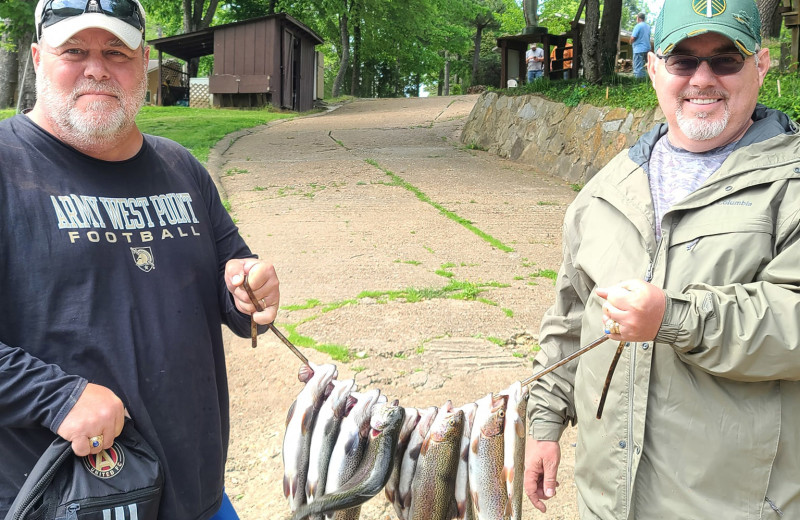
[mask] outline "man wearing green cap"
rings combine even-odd
[[[564,256],[556,287],[556,302],[543,318],[535,371],[605,334],[612,340],[538,380],[532,388],[528,412],[531,436],[526,447],[525,490],[535,507],[545,512],[545,500],[555,495],[560,454],[558,440],[568,423],[579,423],[575,475],[581,519],[684,519],[727,520],[800,518],[800,201],[800,138],[787,115],[757,104],[758,92],[770,65],[769,50],[760,48],[760,19],[754,0],[666,0],[655,27],[654,52],[648,55],[648,71],[666,119],[615,158],[585,186],[567,212],[564,227]],[[600,420],[597,407],[618,345],[621,353]]]

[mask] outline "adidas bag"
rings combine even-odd
[[[30,473],[4,520],[157,520],[163,481],[161,466],[153,450],[133,427],[132,421],[127,420],[120,436],[116,438],[112,447],[97,454],[84,457],[75,457],[70,443],[59,437],[46,450]]]

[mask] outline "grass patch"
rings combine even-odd
[[[557,279],[557,272],[553,270],[549,269],[540,269],[530,274],[530,277],[541,277],[548,278],[554,281]]]
[[[147,106],[142,108],[136,119],[137,124],[142,132],[172,139],[185,147],[201,162],[207,162],[210,149],[226,135],[242,129],[263,125],[275,120],[295,117],[298,113],[290,112],[278,112],[273,109],[253,110],[206,109],[182,107],[165,107]]]
[[[510,252],[514,250],[497,239],[484,232],[475,226],[468,220],[445,208],[440,204],[432,200],[423,192],[415,186],[407,182],[401,177],[387,169],[383,168],[375,161],[371,159],[365,159],[365,162],[381,170],[393,180],[394,185],[400,186],[416,195],[419,200],[431,205],[435,208],[443,215],[466,228],[493,246],[505,252]]]
[[[14,109],[3,109],[5,110],[0,110],[0,120],[6,119],[11,117],[16,114],[16,110]]]
[[[281,308],[285,310],[291,311],[304,310],[313,308],[317,307],[321,305],[320,301],[316,299],[308,299],[305,303],[301,304],[291,305],[282,306]]]
[[[358,365],[351,367],[351,370],[356,374],[357,374],[366,370],[366,367],[361,365]]]
[[[353,352],[345,346],[332,344],[321,344],[312,338],[298,333],[296,329],[301,324],[311,320],[305,320],[295,324],[285,324],[280,326],[288,332],[287,337],[292,344],[301,347],[311,348],[317,351],[328,355],[334,360],[342,362],[350,362],[353,358]]]
[[[489,341],[496,345],[501,346],[505,346],[506,343],[505,340],[497,337],[490,336],[490,337],[485,338]]]
[[[396,263],[400,263],[418,266],[422,264],[422,262],[414,260],[403,260],[397,259],[393,262]]]

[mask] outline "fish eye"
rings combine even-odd
[[[504,418],[505,416],[505,412],[504,410],[500,410],[498,413],[498,415],[500,418]]]

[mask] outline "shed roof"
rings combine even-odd
[[[307,34],[309,38],[315,41],[315,45],[324,43],[322,39],[312,30],[294,18],[284,13],[280,13],[271,15],[211,27],[190,33],[150,40],[147,42],[156,49],[181,59],[186,60],[207,55],[214,54],[214,32],[218,29],[247,24],[266,19],[277,18],[286,20]]]

